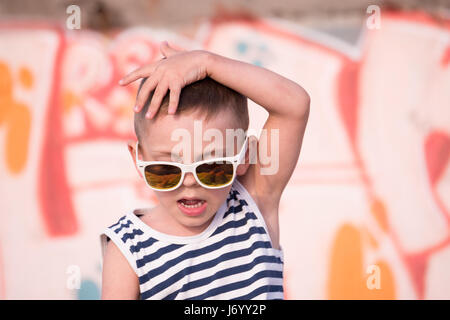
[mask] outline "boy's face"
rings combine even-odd
[[[226,129],[239,129],[233,115],[229,112],[224,112],[207,121],[197,112],[184,114],[166,115],[158,115],[155,119],[145,120],[150,122],[144,140],[140,142],[141,150],[140,159],[147,161],[174,161],[188,164],[209,158],[223,157],[238,154],[240,145],[226,140]],[[191,172],[186,174],[182,183],[176,190],[164,192],[154,191],[165,212],[181,225],[192,230],[201,229],[210,222],[218,209],[225,200],[232,186],[218,189],[207,189],[198,184]],[[201,214],[193,216],[186,214],[180,206],[182,198],[194,198],[204,200],[207,206]],[[203,134],[209,129],[215,129],[222,133],[223,141],[210,140]],[[248,168],[248,149],[245,160],[237,169],[237,175],[244,175]],[[136,143],[129,141],[128,147],[136,166],[135,151]],[[172,133],[178,133],[182,131],[191,139],[176,139],[172,140]],[[180,152],[180,144],[184,144],[182,150],[191,150],[189,154]],[[171,152],[179,154],[180,158],[172,158]],[[218,154],[214,154],[213,150],[218,150]],[[222,155],[219,150],[223,148]]]

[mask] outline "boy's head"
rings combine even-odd
[[[210,154],[212,158],[229,156],[237,154],[243,141],[239,139],[231,141],[226,138],[230,131],[238,133],[247,133],[249,121],[247,98],[241,94],[208,77],[182,88],[177,109],[174,115],[168,115],[168,108],[170,92],[168,91],[162,101],[159,110],[153,119],[146,119],[145,115],[150,104],[154,91],[150,95],[141,111],[135,114],[134,119],[135,132],[139,143],[139,159],[147,161],[175,161],[187,164],[202,160],[206,154]],[[180,225],[193,228],[198,227],[200,231],[213,216],[228,194],[231,186],[219,189],[206,189],[199,185],[191,173],[187,173],[180,187],[172,191],[166,192],[155,192],[160,204]],[[193,198],[200,199],[206,202],[206,210],[201,214],[194,217],[185,215],[180,208],[180,199]],[[248,150],[244,163],[238,167],[237,175],[243,175],[248,168]],[[129,142],[128,148],[135,162],[135,142]],[[210,132],[215,132],[222,136],[222,140]],[[140,89],[147,78],[141,81]],[[180,139],[183,146],[180,150]]]

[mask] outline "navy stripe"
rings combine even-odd
[[[232,200],[236,201],[238,200],[237,197],[238,191],[236,190],[231,189],[230,193],[227,199],[227,205],[229,205],[229,202]]]
[[[150,246],[156,242],[158,242],[158,240],[152,237],[150,237],[150,238],[144,241],[140,241],[135,245],[131,245],[130,247],[130,251],[134,253],[135,252],[139,252],[141,249],[150,247]]]
[[[231,300],[249,300],[263,293],[274,292],[279,292],[283,293],[283,286],[275,285],[265,285],[256,289],[250,293],[239,297],[230,299]],[[284,300],[282,299],[272,299],[275,300]]]
[[[259,248],[267,248],[271,244],[263,241],[254,242],[249,248],[243,249],[225,253],[218,257],[212,260],[201,263],[197,265],[188,267],[180,271],[172,276],[166,280],[158,284],[152,288],[142,293],[147,298],[148,298],[167,288],[187,275],[204,270],[209,269],[224,261],[239,258],[244,256],[249,255],[255,250]]]
[[[226,218],[229,214],[233,213],[235,214],[240,212],[243,211],[243,207],[246,206],[248,206],[247,202],[244,200],[239,200],[239,205],[235,206],[231,206],[224,215],[223,218]]]
[[[215,232],[211,235],[211,237],[231,228],[238,228],[247,224],[248,219],[256,220],[257,219],[256,215],[252,212],[246,212],[245,217],[239,220],[233,220],[226,223],[218,227]]]
[[[137,235],[142,235],[143,233],[143,231],[139,229],[133,229],[133,231],[128,233],[125,233],[122,237],[122,241],[125,242],[129,239],[135,239],[133,238]]]
[[[114,230],[115,233],[119,233],[124,227],[127,228],[130,226],[131,222],[131,220],[129,220],[125,223],[123,225],[122,223],[120,227]]]
[[[223,278],[231,275],[236,274],[242,273],[250,270],[259,264],[264,263],[282,263],[280,258],[274,256],[262,255],[255,258],[249,263],[245,264],[218,271],[214,275],[196,280],[191,282],[185,283],[182,287],[163,299],[171,300],[180,292],[184,292],[193,289],[206,285],[211,282],[217,279]]]
[[[232,291],[241,289],[250,285],[254,282],[262,278],[270,277],[277,278],[282,278],[282,272],[273,270],[264,270],[255,274],[251,277],[247,279],[240,281],[228,284],[220,287],[214,288],[209,290],[203,294],[196,296],[188,298],[187,300],[201,300],[218,295],[219,294]]]
[[[119,219],[118,222],[108,227],[109,228],[113,229],[113,228],[121,223],[121,221],[123,221],[126,217],[126,215],[125,215]]]
[[[178,257],[168,261],[161,266],[151,271],[151,278],[155,277],[175,265],[186,259],[192,258],[206,254],[221,248],[225,245],[238,242],[244,241],[249,239],[252,234],[265,234],[265,231],[263,227],[251,227],[248,232],[243,234],[230,236],[208,246],[199,249],[188,251],[184,253]],[[147,255],[141,259],[137,260],[137,269],[143,266],[148,262],[152,261],[151,255]]]

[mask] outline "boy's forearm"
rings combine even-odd
[[[241,93],[263,107],[272,115],[303,118],[308,113],[310,98],[306,91],[298,84],[267,69],[243,62],[218,55],[208,51],[205,59],[208,76],[220,83]]]

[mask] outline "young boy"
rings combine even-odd
[[[283,252],[280,243],[278,211],[281,195],[297,163],[309,114],[310,97],[301,86],[269,70],[202,50],[178,51],[163,41],[161,48],[163,59],[134,71],[121,80],[120,84],[125,85],[142,78],[135,108],[135,129],[138,142],[129,142],[128,147],[138,172],[146,184],[155,191],[159,205],[149,209],[137,209],[124,215],[101,234],[103,262],[102,299],[283,299]],[[243,132],[248,131],[247,97],[262,106],[270,113],[263,129],[267,134],[259,140],[242,137],[236,146],[228,140],[226,146],[217,137],[226,137],[228,131]],[[255,146],[257,156],[271,149],[271,162],[275,162],[277,170],[267,171],[268,165],[259,160],[250,162],[251,146]],[[206,143],[212,140],[203,138],[197,146],[193,142],[199,133],[203,136],[214,131],[215,144]],[[174,137],[185,138],[181,147]],[[278,139],[270,139],[273,131]]]

